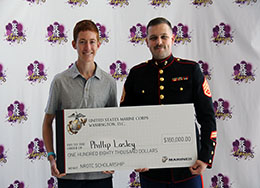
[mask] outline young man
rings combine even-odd
[[[53,134],[52,123],[57,110],[68,109],[89,108],[112,107],[117,107],[117,92],[115,80],[107,73],[100,69],[98,65],[94,62],[94,58],[100,46],[99,36],[99,32],[95,24],[89,20],[82,20],[75,25],[73,32],[73,38],[72,45],[75,50],[77,50],[78,58],[72,67],[55,76],[51,84],[48,102],[45,111],[45,115],[43,125],[43,137],[46,149],[48,153],[48,160],[50,161],[51,171],[52,175],[58,177],[58,188],[69,188],[73,187],[78,188],[86,188],[90,187],[101,188],[112,188],[112,171],[71,174],[60,174],[57,168],[53,144]]]
[[[169,21],[160,17],[150,21],[147,26],[147,36],[146,43],[149,48],[153,58],[145,63],[142,63],[132,68],[125,83],[123,94],[121,100],[121,106],[155,105],[170,104],[177,104],[192,103],[194,104],[197,120],[201,126],[201,139],[199,139],[199,135],[197,134],[198,146],[198,160],[189,169],[188,167],[178,168],[150,169],[146,168],[135,170],[140,173],[141,185],[142,188],[203,188],[202,174],[207,167],[210,168],[212,165],[216,142],[216,127],[215,116],[213,108],[211,95],[207,81],[202,74],[199,66],[196,62],[180,59],[172,56],[172,47],[175,37],[172,31],[172,27]],[[198,134],[197,126],[196,129]]]

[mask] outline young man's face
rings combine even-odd
[[[153,26],[150,26],[148,29],[148,34],[146,40],[147,45],[149,48],[153,56],[153,58],[158,59],[163,59],[169,56],[172,52],[172,46],[174,42],[175,37],[171,29],[167,24],[164,23]]]
[[[83,31],[79,32],[78,36],[77,41],[73,41],[72,44],[75,50],[76,49],[78,53],[78,61],[83,62],[94,62],[94,58],[99,47],[100,47],[100,43],[97,38],[97,33],[92,31],[86,30],[88,31]]]

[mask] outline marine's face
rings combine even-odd
[[[158,59],[163,59],[171,55],[172,51],[172,46],[174,42],[175,37],[173,33],[172,34],[172,30],[167,24],[163,23],[162,24],[151,26],[148,29],[148,34],[146,40],[147,45],[149,48],[153,56],[153,58]]]

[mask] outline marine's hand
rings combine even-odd
[[[140,169],[135,169],[136,172],[144,172],[149,171],[149,168],[138,168]]]
[[[59,170],[57,168],[56,161],[53,157],[51,160],[50,158],[51,172],[52,176],[54,176],[58,178],[60,178],[66,175],[65,173],[60,174]]]
[[[103,171],[103,173],[108,174],[113,174],[115,172],[113,171]]]
[[[189,168],[192,174],[195,175],[202,174],[205,170],[207,166],[207,164],[200,160],[196,160],[196,162]]]

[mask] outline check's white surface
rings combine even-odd
[[[71,173],[110,170],[145,168],[155,168],[182,167],[191,166],[197,158],[196,141],[194,119],[194,109],[192,104],[184,104],[180,105],[166,105],[146,106],[132,107],[110,108],[88,109],[76,109],[64,110],[65,142],[65,169],[66,173]]]

